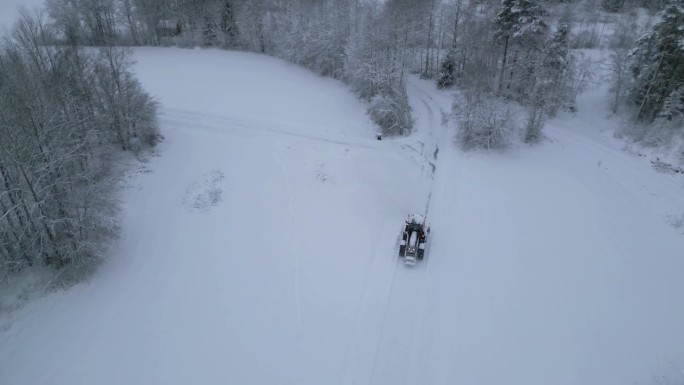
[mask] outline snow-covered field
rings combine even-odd
[[[128,179],[122,235],[109,260],[90,282],[33,302],[13,315],[13,325],[0,333],[0,384],[527,384],[645,384],[684,365],[684,279],[684,232],[667,224],[667,215],[684,213],[683,179],[658,173],[594,133],[587,125],[600,123],[597,95],[589,93],[581,100],[579,116],[549,122],[547,143],[502,154],[462,153],[451,146],[452,128],[444,124],[452,99],[426,82],[411,79],[409,91],[418,133],[409,138],[376,141],[363,107],[340,83],[316,76],[288,63],[259,55],[208,50],[138,49],[136,70],[145,87],[160,99],[162,135],[161,153]],[[432,227],[431,255],[413,269],[402,266],[395,255],[398,233],[407,211],[423,212],[428,204]]]

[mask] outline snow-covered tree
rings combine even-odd
[[[496,36],[503,47],[502,57],[500,66],[499,85],[498,90],[499,94],[507,93],[516,75],[520,61],[524,62],[530,52],[539,50],[548,30],[548,26],[545,20],[547,13],[537,0],[502,0],[502,7],[495,20]],[[511,48],[513,48],[513,59],[508,64]]]
[[[450,50],[442,62],[440,70],[440,75],[437,82],[438,87],[441,88],[449,87],[455,84],[456,77],[456,68],[457,64],[456,61],[457,59],[455,50]]]
[[[526,70],[521,78],[523,86],[518,86],[517,93],[522,103],[527,109],[528,114],[524,134],[524,140],[529,143],[538,142],[542,137],[542,131],[547,114],[553,116],[560,107],[569,110],[574,110],[574,102],[577,92],[584,87],[586,73],[586,69],[577,65],[577,58],[569,51],[569,26],[561,21],[554,33],[537,54],[529,55]]]
[[[454,104],[454,115],[458,123],[459,130],[457,136],[457,140],[461,147],[466,150],[479,148],[486,149],[502,149],[508,146],[512,135],[516,130],[514,119],[507,105],[503,101],[487,96],[481,92],[475,90],[464,92],[462,98],[457,99]]]
[[[684,84],[678,88],[672,91],[664,101],[662,109],[659,111],[658,118],[669,121],[678,120],[681,122],[681,119],[684,118]],[[684,130],[684,127],[681,129]]]
[[[574,71],[574,59],[569,50],[569,28],[567,24],[560,24],[548,43],[544,46],[541,67],[536,80],[539,84],[538,89],[538,96],[544,98],[544,104],[547,110],[550,114],[554,114],[559,107],[572,102],[571,85],[572,75]]]
[[[217,46],[217,26],[214,20],[212,15],[208,14],[204,16],[203,31],[202,30],[203,37],[203,46]]]
[[[46,3],[48,11],[55,24],[62,33],[64,39],[72,43],[77,40],[80,43],[95,45],[100,45],[111,44],[116,41],[117,4],[115,0],[48,0]]]
[[[125,151],[131,151],[136,154],[155,145],[158,139],[157,124],[155,117],[156,104],[142,89],[141,85],[133,76],[131,72],[132,63],[127,51],[110,47],[102,47],[93,68],[94,79],[92,83],[95,89],[97,107],[101,114],[99,114],[100,125],[105,129],[110,141],[117,144]]]
[[[636,18],[632,17],[630,18],[622,18],[616,25],[613,35],[609,38],[610,56],[610,67],[611,73],[610,77],[611,85],[611,92],[613,93],[612,112],[616,113],[619,107],[623,102],[625,90],[629,87],[629,80],[630,56],[635,44],[637,29]]]
[[[220,24],[221,32],[223,33],[226,47],[233,47],[236,45],[239,33],[238,27],[235,18],[235,7],[232,0],[223,0],[223,4],[221,8],[221,17]]]
[[[645,8],[651,11],[662,11],[664,8],[671,0],[624,0],[625,8],[631,9],[639,7]]]
[[[155,107],[150,98],[139,87],[126,66],[126,55],[111,47],[98,56],[88,55],[75,45],[57,46],[51,44],[55,39],[38,19],[25,12],[11,37],[0,45],[0,278],[36,266],[47,266],[59,271],[61,279],[70,280],[100,259],[107,243],[116,235],[115,215],[117,206],[113,195],[117,181],[111,173],[112,153],[124,149],[136,151],[154,145],[156,140]]]
[[[639,39],[633,57],[632,73],[634,81],[630,96],[637,107],[636,117],[638,121],[649,122],[653,121],[662,109],[667,98],[684,84],[684,21],[684,5],[680,2],[674,2],[665,8],[660,22],[654,25],[653,29]]]
[[[447,54],[442,61],[440,65],[440,70],[437,84],[439,88],[442,88],[452,86],[455,82],[457,74],[457,62],[458,38],[459,24],[462,14],[463,0],[456,0],[454,3],[454,16],[451,43]]]
[[[364,8],[360,28],[351,34],[345,52],[344,78],[358,95],[370,102],[369,112],[374,121],[388,134],[404,134],[409,132],[412,126],[404,79],[405,54],[399,45],[395,31],[386,21],[384,10],[371,5]]]
[[[684,139],[684,87],[680,87],[672,92],[665,100],[662,108],[658,113],[653,122],[646,126],[637,127],[632,129],[632,135],[636,134],[636,139],[641,140],[645,145],[664,147],[668,147],[673,143],[681,143]]]
[[[625,2],[625,0],[602,0],[601,3],[601,7],[605,10],[609,12],[616,12],[620,11],[623,7]]]

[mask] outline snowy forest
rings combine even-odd
[[[3,42],[0,51],[0,176],[2,183],[0,189],[0,277],[6,279],[8,275],[28,269],[46,267],[59,273],[55,283],[72,281],[99,260],[116,233],[116,163],[122,151],[137,154],[153,146],[158,139],[154,101],[144,92],[129,70],[130,63],[124,51],[110,46],[93,51],[75,45],[54,46],[55,36],[40,17],[25,12],[9,38]]]
[[[646,145],[667,146],[682,138],[684,117],[684,4],[676,0],[604,0],[600,1],[544,0],[397,0],[379,1],[365,0],[47,0],[44,10],[25,10],[0,49],[0,178],[0,278],[37,266],[61,271],[70,266],[80,269],[98,260],[117,232],[116,176],[122,160],[153,148],[158,139],[155,101],[144,92],[130,70],[131,62],[125,46],[209,47],[257,52],[282,58],[329,77],[344,81],[368,105],[368,114],[386,136],[410,134],[413,122],[406,94],[406,76],[412,73],[433,81],[440,87],[458,90],[452,118],[459,124],[458,140],[463,148],[504,148],[513,140],[535,143],[543,139],[544,121],[561,111],[576,111],[575,98],[592,81],[597,81],[577,51],[602,46],[610,51],[612,111],[626,117],[625,135]]]
[[[406,99],[404,79],[406,74],[419,72],[422,77],[436,80],[442,88],[457,85],[464,93],[460,113],[463,117],[462,142],[469,146],[502,146],[511,127],[496,122],[503,121],[507,112],[496,109],[495,116],[488,116],[484,106],[501,99],[514,101],[528,109],[524,130],[525,141],[534,142],[540,138],[545,115],[553,115],[560,109],[573,110],[576,94],[585,86],[590,73],[570,50],[606,45],[614,52],[611,65],[614,73],[615,112],[621,104],[632,109],[634,122],[658,125],[656,132],[640,130],[653,141],[681,126],[682,96],[681,40],[682,2],[659,0],[607,0],[594,2],[525,0],[385,1],[268,1],[211,0],[191,1],[131,0],[48,0],[47,7],[52,29],[64,45],[163,45],[217,47],[259,52],[287,59],[323,75],[343,80],[362,98],[369,102],[369,113],[386,134],[405,134],[411,130],[411,118]],[[635,12],[640,6],[661,17],[651,25],[638,25]],[[606,32],[606,23],[612,23],[613,33]]]

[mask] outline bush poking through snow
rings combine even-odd
[[[516,130],[512,115],[509,108],[504,102],[475,93],[469,93],[453,106],[459,127],[457,139],[462,148],[466,150],[479,148],[488,149],[502,149],[508,146],[512,135]]]
[[[673,166],[673,165],[667,162],[662,161],[660,158],[656,158],[656,160],[651,160],[650,162],[653,168],[658,171],[663,173],[674,174],[684,174],[684,168],[680,167]]]
[[[223,201],[223,190],[221,182],[225,179],[225,175],[220,170],[212,170],[212,171],[204,175],[202,182],[194,183],[187,188],[186,193],[183,199],[183,203],[187,206],[193,209],[198,209],[204,212],[208,211],[210,207],[218,206]]]
[[[528,107],[528,113],[527,120],[525,126],[524,141],[527,143],[538,143],[542,138],[542,131],[544,124],[544,111],[543,106],[538,104],[534,104]]]
[[[683,227],[684,227],[684,214],[679,215],[676,215],[672,214],[668,216],[668,220],[669,222],[674,228],[679,229]]]
[[[388,94],[380,94],[376,95],[370,100],[369,113],[373,121],[382,128],[383,134],[392,135],[403,135],[411,128],[411,122],[410,109],[405,92],[396,92]]]

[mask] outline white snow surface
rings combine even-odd
[[[666,222],[665,214],[684,210],[681,178],[659,173],[592,133],[590,125],[602,120],[598,107],[550,122],[547,143],[503,153],[464,153],[452,146],[453,127],[445,123],[452,98],[424,81],[412,79],[408,89],[418,132],[408,138],[376,141],[362,105],[340,83],[311,74],[288,63],[255,54],[159,48],[135,50],[136,71],[144,85],[161,103],[161,127],[165,140],[144,171],[132,174],[124,197],[123,234],[107,262],[89,282],[30,303],[13,315],[14,323],[0,334],[0,384],[445,384],[608,385],[647,384],[671,365],[684,365],[684,279],[684,235]],[[431,247],[427,259],[413,267],[403,266],[397,255],[397,239],[408,212],[424,213],[429,201]],[[590,93],[579,108],[597,106]]]

